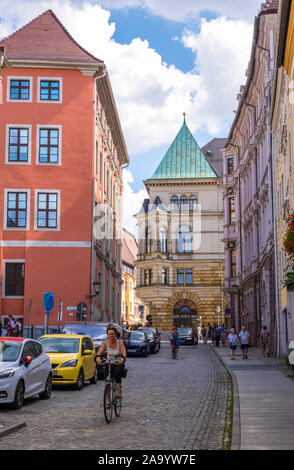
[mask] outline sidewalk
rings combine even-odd
[[[287,376],[289,370],[278,358],[263,358],[261,351],[256,348],[249,348],[248,359],[243,361],[239,345],[235,360],[230,360],[230,350],[226,347],[217,347],[210,345],[228,369],[233,379],[234,399],[234,409],[232,443],[232,450],[294,450],[294,380]]]
[[[15,419],[13,418],[9,419],[0,415],[0,438],[7,435],[19,430],[26,426],[25,420],[21,419]]]

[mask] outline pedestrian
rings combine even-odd
[[[241,344],[241,349],[243,353],[243,359],[248,359],[248,355],[249,339],[250,336],[248,331],[246,330],[246,326],[244,325],[242,325],[241,332],[240,330],[239,336]]]
[[[210,340],[211,340],[211,336],[212,328],[210,323],[208,323],[208,324],[207,339]]]
[[[229,346],[231,353],[231,360],[235,360],[235,352],[237,348],[237,345],[238,337],[236,333],[234,328],[232,328],[227,338],[227,342],[229,345]]]
[[[216,347],[219,347],[220,341],[221,331],[219,327],[217,326],[215,330],[215,343]]]
[[[171,334],[170,339],[170,343],[172,348],[175,347],[175,355],[176,359],[178,358],[179,342],[179,334],[176,327],[174,327]]]
[[[220,328],[221,339],[221,343],[224,347],[225,346],[227,335],[227,330],[224,324],[222,324],[222,326]]]
[[[20,319],[16,319],[15,324],[16,330],[16,334],[14,334],[18,337],[22,337],[22,323],[18,320]]]
[[[203,326],[201,331],[202,339],[203,343],[206,344],[207,342],[207,331],[204,325]]]
[[[266,326],[263,326],[263,328],[260,333],[262,350],[263,358],[265,355],[266,352],[267,354],[267,356],[270,357],[269,348],[269,339],[270,335],[268,330]]]
[[[14,320],[11,314],[10,316],[9,314],[8,318],[7,335],[7,336],[11,337],[16,336],[16,325]]]

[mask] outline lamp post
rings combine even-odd
[[[94,315],[93,308],[93,299],[97,297],[99,295],[101,286],[103,284],[99,281],[96,281],[92,283],[93,287],[95,293],[90,295],[86,295],[85,297],[89,299],[90,299],[90,321],[93,321],[93,313]]]
[[[218,319],[217,323],[219,327],[219,314],[221,310],[221,307],[218,305],[216,308],[217,316],[217,321]]]

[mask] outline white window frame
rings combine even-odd
[[[50,104],[60,104],[62,103],[63,95],[63,81],[62,77],[38,77],[37,80],[37,103]],[[59,81],[59,100],[41,100],[40,97],[40,93],[41,89],[40,82],[44,80],[53,81]]]
[[[7,85],[6,100],[7,102],[24,103],[32,103],[33,99],[33,77],[21,76],[7,76]],[[28,80],[29,82],[29,98],[28,100],[20,99],[11,99],[10,96],[10,81],[13,80]]]
[[[45,165],[56,166],[61,166],[62,154],[62,125],[46,125],[38,124],[36,127],[36,165],[40,165],[41,166]],[[39,147],[40,147],[39,143],[40,135],[39,137],[40,131],[40,129],[58,129],[59,131],[58,146],[58,161],[57,163],[49,162],[40,162],[39,159]]]
[[[11,165],[31,165],[31,151],[32,131],[32,125],[30,124],[6,124],[6,135],[5,156],[5,163]],[[9,129],[11,129],[12,128],[26,128],[29,130],[28,147],[28,160],[27,162],[23,161],[9,161]]]
[[[28,189],[19,188],[15,189],[16,188],[9,189],[11,188],[5,188],[4,191],[4,207],[3,220],[3,224],[4,230],[11,231],[26,231],[30,230],[30,190]],[[20,192],[27,193],[27,201],[26,222],[26,227],[8,227],[7,224],[7,212],[8,196],[8,192]]]
[[[3,259],[2,262],[2,298],[13,299],[22,299],[24,298],[24,294],[23,296],[6,296],[5,293],[6,272],[6,263],[23,263],[25,266],[25,259]]]
[[[61,212],[60,214],[61,202],[61,190],[55,189],[35,189],[34,200],[34,231],[59,231],[61,230],[60,225],[60,218]],[[55,228],[46,228],[38,227],[38,193],[57,193],[57,227]]]

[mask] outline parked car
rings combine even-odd
[[[44,335],[39,338],[39,341],[42,345],[44,350],[49,357],[52,367],[52,377],[53,385],[61,384],[66,385],[74,385],[75,389],[79,390],[83,388],[85,381],[89,380],[93,384],[97,383],[98,369],[95,360],[95,348],[93,342],[89,336],[81,335],[73,335],[57,334],[55,335]]]
[[[158,335],[156,335],[155,329],[151,328],[144,327],[140,327],[139,329],[138,327],[138,331],[143,331],[147,334],[148,340],[150,344],[150,349],[151,353],[156,353],[160,351],[161,344],[160,341],[160,336]]]
[[[144,331],[153,331],[154,333],[158,338],[160,341],[161,336],[161,332],[159,332],[157,328],[151,327],[144,326],[146,327],[141,327],[138,329],[142,329]]]
[[[177,330],[179,334],[179,343],[182,345],[186,345],[184,344],[191,345],[197,345],[198,343],[198,336],[196,331],[191,328],[177,328]]]
[[[147,334],[143,331],[135,330],[129,331],[124,331],[123,338],[127,354],[128,355],[140,355],[145,357],[150,354],[150,344],[148,340]]]
[[[110,323],[99,322],[95,323],[91,323],[80,321],[75,322],[67,322],[63,327],[61,333],[66,334],[72,334],[85,335],[90,336],[94,344],[96,351],[98,351],[101,346],[103,341],[107,340],[107,328]],[[122,337],[122,330],[121,326],[115,323],[111,323],[112,327],[113,325]]]
[[[16,410],[21,408],[25,399],[38,394],[41,399],[49,399],[52,391],[52,370],[49,358],[43,351],[42,345],[38,342],[32,339],[17,337],[0,337],[0,403],[9,403],[11,408]]]

